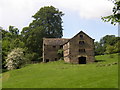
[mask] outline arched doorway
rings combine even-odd
[[[78,59],[78,63],[81,64],[86,64],[86,57],[79,57]]]

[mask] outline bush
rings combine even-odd
[[[31,53],[26,53],[25,56],[26,60],[25,61],[26,64],[30,64],[33,59],[34,55]]]
[[[114,46],[108,45],[106,48],[106,52],[104,53],[110,54],[114,53]]]
[[[57,52],[58,55],[60,60],[64,59],[63,58],[63,49],[59,49]]]
[[[24,51],[22,48],[16,48],[12,50],[7,56],[6,62],[6,66],[8,70],[16,69],[20,68],[25,64]]]

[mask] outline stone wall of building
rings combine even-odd
[[[70,48],[69,50],[70,46],[69,42],[65,44],[64,44],[63,48],[64,52],[63,51],[64,55],[64,58],[65,62],[70,62],[70,50],[69,52]]]
[[[83,33],[81,33],[72,38],[69,42],[69,55],[70,53],[69,58],[71,60],[68,60],[72,63],[79,63],[79,57],[85,57],[86,59],[86,63],[94,62],[95,58],[94,57],[94,40],[88,36]],[[83,42],[84,40],[84,43],[81,43],[81,40]],[[66,57],[64,60],[66,61]]]
[[[60,45],[54,46],[54,45],[46,45],[46,46],[44,46],[44,62],[46,62],[46,61],[49,62],[49,61],[57,61],[59,59],[59,57],[57,53],[60,48]],[[48,60],[48,61],[47,61]]]
[[[68,41],[68,39],[58,38],[43,38],[43,62],[56,61],[60,59],[59,55],[58,54],[58,50],[63,49],[63,44]]]
[[[72,38],[71,39],[55,38],[44,38],[43,41],[43,62],[46,62],[59,60],[59,58],[58,53],[57,53],[59,49],[63,48],[64,52],[64,61],[67,62],[71,63],[80,64],[90,63],[95,61],[94,52],[94,39],[93,39],[83,32],[82,31],[80,32]]]

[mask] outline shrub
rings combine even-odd
[[[32,53],[28,52],[26,53],[25,54],[25,60],[26,58],[25,63],[28,64],[29,64],[33,62],[40,62],[40,58],[41,59],[37,53],[31,52]]]
[[[7,69],[9,70],[21,68],[24,64],[25,60],[24,55],[24,50],[21,48],[16,48],[14,49],[7,55],[6,64]]]
[[[114,53],[114,47],[110,45],[109,44],[106,48],[106,52],[104,53],[110,54]]]
[[[60,60],[63,60],[63,49],[59,49],[57,52],[58,55]]]

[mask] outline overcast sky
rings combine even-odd
[[[31,16],[35,14],[41,7],[45,6],[49,6],[51,5],[57,8],[65,14],[62,18],[63,18],[63,24],[64,32],[63,37],[66,38],[71,38],[81,30],[83,31],[98,41],[100,38],[108,34],[110,34],[117,35],[118,29],[117,31],[117,26],[114,26],[109,23],[106,23],[101,20],[101,16],[106,16],[112,14],[113,3],[107,0],[0,0],[0,26],[1,26],[5,29],[6,29],[11,25],[15,26],[16,27],[20,29],[18,30],[22,30],[23,27],[28,26],[31,21],[32,23],[32,18]]]

